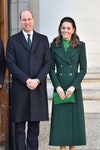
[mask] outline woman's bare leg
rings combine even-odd
[[[69,150],[75,150],[75,146],[71,146],[70,145]]]
[[[66,150],[66,146],[60,146],[60,150]]]

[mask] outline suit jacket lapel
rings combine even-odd
[[[24,36],[21,30],[18,35],[20,41],[27,51],[31,53],[34,51],[37,45],[39,40],[39,36],[38,35],[34,30],[33,32],[33,36],[31,49],[30,49]]]
[[[71,61],[69,57],[67,52],[65,52],[63,45],[63,43],[61,42],[58,47],[56,51],[55,51],[58,56],[59,54],[59,58],[60,57],[66,62],[70,64],[71,64]]]
[[[33,31],[33,36],[31,49],[31,53],[34,51],[37,46],[37,45],[39,41],[39,37],[37,33],[38,32]]]
[[[30,51],[30,49],[24,36],[22,32],[23,31],[19,32],[18,36],[20,41],[27,51]]]

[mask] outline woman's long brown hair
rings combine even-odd
[[[70,22],[72,25],[74,29],[74,33],[73,33],[71,38],[71,42],[70,46],[74,48],[75,47],[80,44],[80,41],[78,35],[76,33],[76,26],[75,22],[72,18],[68,17],[64,17],[61,21],[58,29],[58,35],[53,41],[57,47],[58,45],[62,40],[61,29],[62,24],[65,22]]]

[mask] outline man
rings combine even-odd
[[[6,57],[7,66],[12,75],[12,117],[13,121],[15,124],[15,149],[18,150],[38,150],[38,145],[39,125],[40,121],[43,121],[48,120],[48,108],[47,97],[46,82],[46,78],[47,74],[49,71],[51,63],[51,59],[50,55],[49,46],[48,40],[46,36],[40,34],[33,30],[34,24],[34,19],[32,13],[28,10],[23,10],[20,14],[20,21],[22,29],[20,32],[12,36],[8,39]],[[25,135],[25,130],[26,120],[27,122],[27,132]],[[30,40],[29,38],[30,35]]]
[[[5,63],[4,50],[3,43],[1,39],[0,40],[0,91],[2,88],[4,80],[5,72],[6,66],[5,68]]]

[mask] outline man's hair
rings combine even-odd
[[[21,20],[21,16],[23,12],[27,11],[31,13],[31,14],[33,18],[33,14],[32,11],[31,11],[28,9],[23,9],[20,13],[19,17],[20,17]]]

